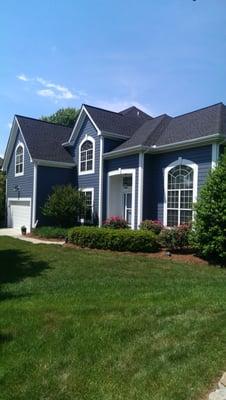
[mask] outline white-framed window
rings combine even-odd
[[[15,176],[20,176],[24,174],[24,147],[23,143],[18,143],[18,144],[15,151]]]
[[[193,204],[196,200],[197,196],[197,190],[198,168],[197,164],[193,163],[188,160],[184,160],[180,157],[177,162],[173,163],[165,169],[164,177],[165,183],[165,192],[164,215],[164,225],[171,227],[191,222],[194,216]]]
[[[85,196],[86,208],[86,210],[84,218],[85,221],[92,221],[93,217],[94,205],[94,188],[84,188],[82,189],[81,189]]]
[[[86,136],[80,144],[79,147],[79,173],[80,175],[94,173],[95,155],[95,141],[92,137],[88,136]]]

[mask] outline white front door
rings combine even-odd
[[[124,191],[123,198],[124,217],[124,218],[127,222],[130,227],[132,223],[132,192],[130,191]]]

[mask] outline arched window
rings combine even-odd
[[[23,144],[18,144],[17,148],[16,146],[15,159],[15,174],[16,176],[23,175],[24,171],[24,148]]]
[[[197,185],[197,165],[194,163],[194,167],[187,165],[177,163],[178,165],[167,168],[165,177],[166,181],[165,190],[166,188],[166,210],[165,208],[166,216],[165,220],[166,225],[170,227],[179,225],[191,222],[193,217],[193,203],[196,199]]]
[[[84,173],[90,173],[94,172],[94,141],[92,138],[88,138],[88,139],[81,143],[79,153],[80,151],[79,160],[79,171],[81,174]]]

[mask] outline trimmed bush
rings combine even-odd
[[[53,239],[63,239],[67,238],[68,231],[66,228],[58,227],[44,226],[42,227],[37,228],[33,230],[32,229],[32,234],[35,236],[42,238]]]
[[[140,225],[140,229],[144,230],[148,230],[154,232],[155,234],[159,234],[162,231],[163,227],[162,223],[160,221],[156,220],[143,220]]]
[[[48,198],[42,209],[42,214],[50,219],[49,223],[55,226],[70,227],[75,225],[78,220],[81,216],[85,215],[86,209],[86,204],[85,197],[83,192],[78,190],[71,185],[61,185],[53,187],[52,192]]]
[[[194,226],[191,237],[193,245],[197,251],[197,253],[206,259],[212,262],[218,263],[221,265],[226,266],[226,154],[224,154],[215,169],[211,171],[204,186],[201,190],[198,201],[195,208],[196,213]]]
[[[119,216],[112,216],[109,218],[103,223],[103,227],[107,228],[120,229],[125,229],[129,227],[127,221]]]
[[[68,240],[72,243],[81,247],[84,247],[100,249],[106,249],[116,251],[146,252],[154,252],[159,250],[160,246],[157,241],[156,235],[151,232],[139,231],[135,231],[124,229],[111,229],[91,227],[77,227],[69,230],[68,233]]]
[[[169,250],[172,251],[181,251],[185,250],[189,248],[189,242],[191,230],[191,225],[187,225],[185,224],[180,226],[162,230],[159,236],[160,243]]]

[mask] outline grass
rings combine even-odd
[[[66,238],[68,233],[68,229],[60,227],[42,226],[44,227],[39,227],[35,229],[32,230],[32,234],[35,236],[42,238],[53,239],[64,239]]]
[[[0,331],[1,351],[0,374],[0,400],[73,400],[198,400],[226,367],[226,270],[212,267],[187,265],[140,256],[122,255],[94,251],[76,250],[53,245],[34,245],[14,239],[0,237]]]

